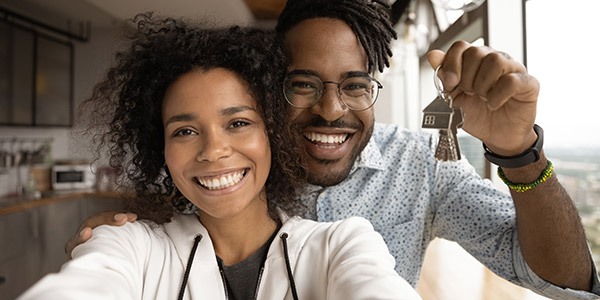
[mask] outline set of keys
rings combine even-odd
[[[441,66],[438,66],[434,73],[434,82],[438,95],[423,111],[423,117],[422,128],[433,129],[439,129],[439,140],[435,155],[436,159],[442,161],[455,161],[460,160],[461,156],[457,136],[457,129],[461,127],[463,123],[463,113],[461,108],[457,107],[452,107],[453,100],[451,94],[454,91],[445,91],[442,83],[437,74]]]

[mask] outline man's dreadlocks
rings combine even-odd
[[[282,36],[290,29],[304,20],[321,17],[337,19],[344,21],[351,28],[358,38],[366,53],[368,60],[368,71],[371,72],[377,68],[381,73],[385,67],[389,67],[389,57],[393,55],[390,46],[391,39],[396,39],[397,35],[390,22],[388,12],[389,6],[383,0],[288,0],[286,5],[279,17],[276,31]]]

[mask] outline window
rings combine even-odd
[[[435,124],[435,116],[431,115],[426,115],[424,118],[424,124],[427,125],[431,125]]]
[[[526,4],[527,63],[529,72],[539,80],[541,84],[536,122],[545,129],[545,154],[555,165],[558,178],[573,200],[578,208],[597,267],[600,270],[600,128],[598,111],[600,111],[600,94],[597,89],[598,84],[597,75],[600,70],[600,61],[594,58],[600,46],[600,42],[594,29],[600,28],[600,21],[597,17],[597,13],[600,9],[600,1],[575,0],[567,2],[555,0],[528,0]]]

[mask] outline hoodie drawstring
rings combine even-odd
[[[292,293],[293,298],[294,300],[298,300],[298,297],[294,280],[293,275],[291,269],[288,252],[287,242],[288,234],[284,233],[280,236],[282,241],[286,266],[289,281]]]
[[[178,297],[179,300],[182,300],[184,295],[188,279],[193,261],[198,245],[202,238],[202,234],[197,234],[194,239],[194,244],[192,248],[184,274],[183,280],[180,289]]]
[[[202,235],[199,234],[194,237],[194,244],[191,251],[185,271],[182,283],[180,289],[178,297],[179,300],[182,300],[184,295],[187,283],[193,262],[193,261],[198,245],[202,238]],[[298,297],[289,259],[287,242],[288,234],[286,233],[281,234],[281,238],[283,246],[286,268],[291,289],[293,298],[294,300],[298,300]]]

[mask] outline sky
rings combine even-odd
[[[545,148],[558,147],[562,148],[581,147],[600,147],[600,77],[598,73],[600,69],[600,0],[572,0],[568,1],[548,0],[528,0],[527,5],[527,66],[530,74],[537,78],[540,83],[540,94],[538,100],[538,112],[536,121],[545,131]]]

